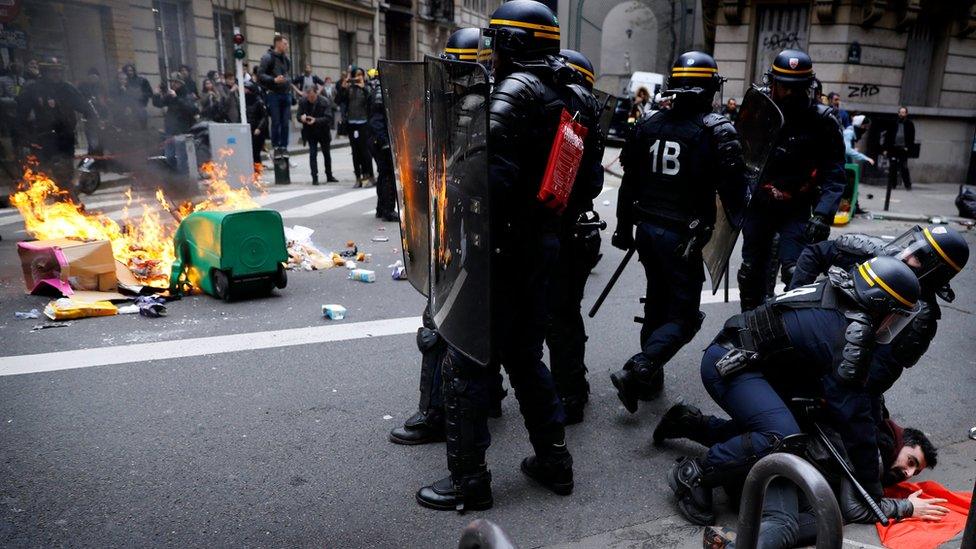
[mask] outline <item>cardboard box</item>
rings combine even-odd
[[[114,291],[117,285],[116,264],[112,251],[111,243],[107,240],[88,242],[66,239],[18,242],[18,251],[21,261],[27,293],[49,293],[52,289],[66,296],[72,295],[74,290],[93,291]]]

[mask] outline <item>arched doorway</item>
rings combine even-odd
[[[602,29],[599,68],[600,86],[611,93],[618,93],[634,71],[656,71],[659,64],[657,58],[658,21],[653,11],[644,3],[633,0],[615,5],[607,14],[603,22]]]

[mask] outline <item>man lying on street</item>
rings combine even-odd
[[[712,398],[731,416],[733,423],[707,422],[707,429],[699,422],[690,422],[706,432],[705,441],[711,445],[704,458],[681,458],[668,474],[669,484],[675,493],[678,508],[689,521],[703,525],[713,523],[712,488],[743,477],[756,461],[771,452],[784,438],[802,432],[781,394],[795,395],[776,388],[801,379],[800,387],[822,386],[825,418],[850,418],[844,422],[831,422],[840,434],[859,479],[880,479],[876,429],[871,403],[864,389],[875,343],[887,343],[914,313],[921,288],[915,275],[905,264],[891,257],[878,257],[857,266],[850,273],[832,268],[827,279],[786,293],[752,311],[733,316],[704,353],[701,368],[702,381]],[[671,427],[684,421],[680,411],[667,413],[655,434],[657,440],[683,435]]]

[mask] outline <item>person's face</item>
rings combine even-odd
[[[908,114],[908,110],[904,108],[900,108],[898,111],[898,115],[899,119],[903,119],[907,118]]]
[[[131,66],[125,68],[125,74],[129,77],[134,77],[136,74],[135,68]]]
[[[365,79],[365,75],[364,71],[360,69],[361,70],[357,70],[354,77],[357,83],[363,83]]]
[[[175,92],[179,92],[183,85],[181,82],[177,81],[170,81],[169,84],[170,88]]]
[[[63,81],[63,70],[59,68],[45,68],[41,73],[42,77],[49,81],[57,83]]]
[[[773,81],[771,88],[773,100],[783,109],[796,110],[801,109],[807,104],[808,98],[806,94],[807,88],[803,85],[790,85],[777,81]]]
[[[324,84],[329,86],[333,85],[333,79],[332,81],[331,77],[326,77],[324,80]]]
[[[179,72],[182,76],[186,77],[188,76],[190,71],[185,67],[181,67],[179,70]]]
[[[283,53],[288,50],[289,44],[288,40],[286,39],[281,39],[277,44],[277,50],[279,53]]]
[[[123,85],[127,83],[127,75],[123,72],[119,72],[117,75],[117,79],[119,83]]]
[[[312,71],[312,69],[311,65],[305,65],[304,69],[304,73],[307,75],[311,75]]]
[[[317,94],[315,90],[314,89],[310,89],[306,92],[305,96],[307,100],[311,103],[314,103],[317,99]]]
[[[887,471],[883,475],[883,484],[887,486],[901,482],[919,474],[925,469],[926,465],[923,452],[919,446],[906,446],[902,447],[895,461]]]
[[[39,72],[39,66],[37,61],[35,60],[30,60],[27,64],[27,70],[31,72]]]
[[[835,109],[839,109],[841,105],[841,100],[839,96],[834,96],[831,102],[831,104]]]
[[[214,86],[212,82],[208,80],[204,82],[203,89],[208,92],[214,90]]]
[[[100,76],[96,74],[89,74],[87,78],[89,82],[93,83],[94,84],[99,82],[100,78]]]
[[[733,99],[729,99],[727,103],[727,107],[732,110],[736,109],[737,105],[736,101]]]
[[[224,76],[224,81],[227,86],[233,86],[235,82],[235,77],[233,76]]]

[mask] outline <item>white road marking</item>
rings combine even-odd
[[[365,212],[364,211],[362,215],[374,215],[376,211],[375,209],[371,209],[371,210]]]
[[[422,322],[421,317],[404,317],[390,319],[279,330],[146,343],[14,356],[0,357],[0,376],[6,376],[140,362],[276,348],[299,345],[414,333]]]
[[[328,191],[325,189],[305,189],[301,190],[293,190],[278,192],[273,192],[267,195],[257,197],[255,201],[263,207],[267,207],[268,205],[288,200],[294,198],[317,193],[323,193]]]
[[[376,196],[376,191],[372,188],[351,191],[340,195],[320,200],[301,206],[282,211],[280,212],[283,217],[288,217],[295,218],[317,216]]]

